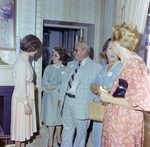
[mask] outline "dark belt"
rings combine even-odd
[[[71,98],[75,98],[75,95],[74,95],[67,93],[66,94],[67,96]]]

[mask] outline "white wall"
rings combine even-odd
[[[101,51],[104,43],[110,36],[111,38],[111,27],[115,24],[117,15],[116,14],[118,7],[117,9],[117,4],[119,0],[16,0],[16,13],[17,11],[16,18],[16,51],[0,51],[0,55],[4,61],[8,62],[9,64],[13,64],[19,53],[19,47],[20,39],[22,39],[25,35],[30,34],[34,34],[38,37],[39,37],[42,42],[43,40],[43,20],[45,19],[49,20],[68,21],[74,22],[94,24],[95,25],[94,46],[94,60],[99,62],[100,63],[104,64],[105,62],[104,60],[100,59],[99,55],[99,51]],[[39,91],[38,95],[39,99],[39,106],[40,104],[40,99],[41,95],[40,91],[41,89],[42,67],[42,59],[40,58],[39,60],[34,63],[33,64],[37,77],[37,85],[36,85]]]
[[[99,56],[99,51],[101,51],[104,43],[111,35],[111,28],[115,21],[116,11],[115,7],[117,2],[117,0],[16,0],[16,7],[17,11],[16,18],[16,51],[0,51],[0,55],[4,61],[9,62],[7,63],[13,64],[19,53],[19,47],[20,39],[22,39],[25,35],[30,34],[34,34],[38,37],[39,37],[42,42],[43,40],[43,20],[45,19],[49,20],[68,21],[74,22],[94,24],[95,26],[95,31],[94,40],[94,60],[104,64],[104,62]],[[40,107],[41,90],[42,66],[42,59],[40,58],[39,60],[34,63],[33,64],[37,76],[36,87],[38,88],[39,106]]]
[[[110,37],[111,32],[111,28],[113,21],[113,7],[116,0],[111,0],[113,1],[108,0],[102,1],[104,0],[17,0],[16,3],[17,12],[16,17],[16,51],[0,51],[0,55],[4,61],[8,62],[9,64],[13,64],[19,53],[19,47],[20,39],[22,39],[25,35],[30,34],[34,34],[39,37],[42,42],[43,36],[42,37],[43,27],[43,20],[46,19],[50,20],[67,21],[71,21],[75,22],[86,23],[95,24],[94,48],[94,60],[99,62],[102,63],[102,61],[99,57],[99,53],[106,38]],[[41,87],[41,66],[42,60],[40,59],[34,64],[33,64],[37,74],[38,79],[37,82],[37,86]],[[104,22],[107,18],[108,16],[110,23],[109,24],[105,24],[105,30],[104,27]],[[101,28],[103,31],[102,33],[100,30]]]

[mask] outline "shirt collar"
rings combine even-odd
[[[81,61],[81,66],[84,66],[86,62],[89,57],[86,58]]]
[[[57,68],[62,68],[64,65],[63,64],[59,66],[56,66],[54,63],[54,67]]]
[[[20,53],[22,57],[23,55],[23,58],[28,59],[29,57],[28,58],[27,53],[25,53],[22,52]]]

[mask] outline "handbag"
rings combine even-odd
[[[113,97],[120,97],[124,98],[126,91],[128,87],[128,82],[127,84],[126,80],[122,79],[119,79],[119,83],[117,88],[115,92],[113,93]]]
[[[103,121],[105,107],[106,105],[107,104],[101,101],[102,102],[96,102],[93,100],[95,100],[97,96],[92,100],[94,101],[90,102],[89,103],[88,102],[89,106],[88,118],[92,120],[99,121]]]

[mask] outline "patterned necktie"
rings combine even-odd
[[[68,83],[67,91],[71,89],[72,85],[72,83],[74,80],[74,78],[81,64],[81,60],[80,62],[79,60],[78,65],[71,77]]]

